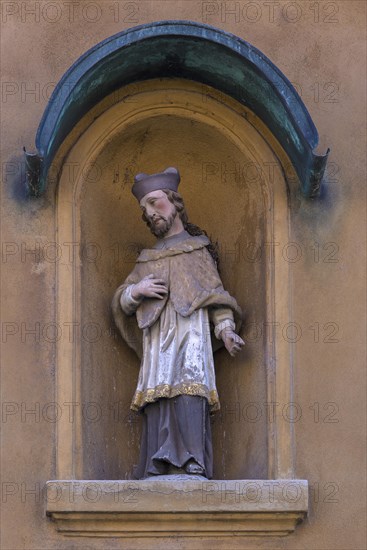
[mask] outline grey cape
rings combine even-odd
[[[242,312],[235,299],[224,289],[213,259],[206,247],[210,241],[205,235],[201,236],[190,236],[167,248],[161,249],[144,249],[140,254],[133,270],[124,282],[115,292],[112,303],[112,310],[115,322],[124,340],[135,352],[141,360],[143,352],[142,345],[142,329],[150,327],[157,321],[169,298],[176,312],[186,318],[199,308],[215,308],[228,307],[233,311],[236,329],[240,329],[242,318]],[[145,298],[138,307],[135,315],[126,315],[121,308],[120,301],[121,294],[129,285],[138,283],[141,279],[150,274],[164,280],[169,292],[163,299]],[[224,344],[213,337],[213,352]]]

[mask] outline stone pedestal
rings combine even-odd
[[[284,536],[294,531],[297,524],[306,516],[308,508],[308,485],[306,480],[207,480],[200,476],[166,476],[136,481],[49,481],[46,486],[47,502],[47,513],[56,523],[57,530],[68,536],[111,537],[209,537],[221,538],[235,535],[262,536]]]

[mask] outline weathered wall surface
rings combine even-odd
[[[321,198],[311,202],[292,196],[291,221],[295,244],[281,243],[285,262],[293,263],[293,320],[296,324],[297,334],[287,332],[289,319],[277,319],[276,333],[294,340],[294,399],[297,415],[294,425],[296,437],[296,475],[311,483],[309,518],[287,539],[237,539],[226,546],[236,548],[332,549],[365,549],[363,530],[365,425],[365,276],[363,259],[365,247],[365,80],[365,3],[352,0],[325,2],[208,1],[136,0],[132,2],[107,0],[96,2],[1,2],[2,36],[1,64],[2,68],[1,123],[2,212],[1,217],[2,239],[2,549],[161,548],[162,541],[139,542],[121,539],[69,539],[57,534],[44,512],[44,481],[55,478],[55,413],[73,416],[65,403],[55,407],[55,341],[71,327],[55,327],[55,278],[57,261],[69,261],[73,254],[83,253],[80,246],[62,243],[55,256],[55,187],[39,200],[26,198],[21,182],[24,178],[21,157],[22,146],[32,151],[35,133],[53,87],[69,67],[86,50],[108,36],[135,25],[165,19],[186,19],[210,24],[240,36],[264,52],[296,86],[320,133],[320,153],[328,146],[332,148],[326,184]],[[171,540],[169,548],[215,548],[215,542],[192,543]],[[243,415],[233,418],[239,433],[245,432],[250,419]],[[290,414],[286,402],[278,405],[278,414]],[[257,403],[265,415],[267,409],[259,390]],[[156,169],[167,165],[164,148]],[[86,203],[87,212],[95,212],[95,205]],[[89,442],[88,453],[100,452]],[[92,473],[96,471],[91,460],[88,464]],[[205,219],[193,220],[205,226]],[[91,239],[96,228],[90,226]],[[93,305],[89,312],[93,322]]]

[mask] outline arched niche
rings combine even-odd
[[[177,80],[158,80],[144,83],[138,89],[124,90],[131,100],[127,102],[117,102],[94,122],[72,147],[61,172],[57,192],[57,232],[60,243],[80,243],[79,265],[72,269],[61,261],[58,265],[58,321],[62,327],[71,319],[75,326],[84,327],[80,341],[60,343],[58,357],[58,389],[60,402],[95,403],[99,408],[83,414],[79,407],[73,424],[66,422],[58,430],[58,478],[99,479],[124,479],[129,477],[139,442],[137,421],[129,416],[129,404],[138,373],[138,360],[113,332],[109,310],[112,293],[133,267],[136,252],[152,239],[140,218],[139,209],[130,191],[132,172],[137,170],[156,171],[169,163],[180,167],[182,178],[181,191],[184,196],[191,219],[207,230],[213,239],[219,242],[221,261],[221,274],[225,284],[237,298],[246,313],[244,332],[248,340],[247,351],[236,360],[229,359],[223,350],[217,353],[217,374],[222,402],[222,413],[214,422],[216,477],[220,479],[293,478],[293,443],[288,421],[286,432],[279,418],[276,427],[268,421],[267,402],[290,402],[292,364],[290,344],[281,339],[275,342],[269,333],[274,319],[289,319],[289,293],[291,289],[287,263],[278,255],[273,243],[290,242],[286,183],[280,161],[254,125],[244,119],[245,109],[232,100],[216,92],[190,82]],[[69,167],[74,167],[72,179]]]
[[[238,534],[284,535],[292,531],[307,511],[307,481],[295,479],[292,423],[282,415],[269,413],[267,404],[292,402],[292,344],[271,332],[277,320],[292,320],[290,267],[274,244],[292,242],[288,203],[289,191],[281,159],[274,152],[276,145],[270,133],[265,140],[260,121],[236,101],[198,83],[172,79],[159,79],[124,88],[122,96],[130,101],[114,100],[74,143],[64,161],[56,188],[57,204],[56,230],[58,243],[74,243],[77,249],[72,262],[57,262],[57,321],[60,326],[80,327],[75,338],[64,338],[57,343],[57,403],[74,403],[73,418],[62,416],[56,426],[56,480],[46,484],[52,496],[47,503],[47,513],[55,520],[60,531],[73,536],[141,536],[142,531],[153,536],[196,536],[198,532],[206,536]],[[194,481],[162,482],[156,487],[150,481],[127,482],[138,453],[139,423],[129,417],[128,408],[138,374],[138,360],[113,332],[109,303],[114,290],[132,268],[136,251],[151,239],[139,215],[139,209],[130,191],[132,173],[136,170],[157,171],[168,163],[180,166],[182,177],[181,187],[191,219],[219,241],[224,285],[235,295],[246,313],[244,333],[248,340],[247,351],[233,361],[226,357],[224,350],[217,352],[216,369],[223,412],[214,422],[215,480],[207,484]],[[153,493],[169,496],[150,500]]]
[[[275,324],[292,322],[292,284],[291,263],[285,261],[277,244],[293,242],[288,199],[299,186],[309,196],[318,187],[326,159],[312,155],[318,136],[303,105],[276,68],[253,60],[259,53],[247,45],[247,51],[219,31],[207,30],[210,44],[234,58],[246,54],[248,66],[260,79],[248,94],[252,98],[263,82],[274,91],[273,100],[286,117],[277,128],[277,108],[265,113],[266,101],[253,102],[253,110],[224,84],[223,73],[216,84],[213,64],[210,82],[203,82],[196,71],[188,72],[189,51],[195,51],[196,41],[183,55],[184,79],[177,78],[179,57],[155,65],[147,80],[131,77],[132,83],[113,81],[113,86],[88,95],[78,116],[73,119],[78,95],[68,95],[61,107],[54,102],[46,111],[38,135],[38,144],[48,145],[33,174],[38,187],[48,179],[57,196],[56,241],[76,249],[70,261],[57,262],[57,320],[60,326],[79,327],[75,336],[58,341],[56,398],[59,403],[72,404],[72,422],[65,414],[56,425],[56,464],[57,498],[48,500],[47,513],[57,521],[58,529],[70,535],[107,536],[140,536],[141,530],[168,535],[196,536],[199,528],[209,536],[228,535],[235,531],[242,534],[284,535],[291,532],[307,512],[307,481],[295,479],[293,425],[285,415],[273,413],[270,403],[292,403],[292,342],[273,331]],[[236,296],[246,313],[244,336],[249,340],[245,353],[232,362],[222,350],[217,354],[216,368],[223,413],[214,421],[215,475],[220,485],[199,486],[198,482],[187,482],[183,489],[166,485],[148,489],[142,481],[133,486],[140,496],[139,507],[125,499],[123,511],[116,496],[129,489],[128,480],[138,451],[139,425],[127,412],[137,377],[138,364],[134,354],[115,336],[110,315],[111,294],[132,268],[136,251],[150,240],[130,191],[132,176],[136,171],[156,172],[169,164],[178,166],[182,174],[181,189],[192,221],[206,229],[213,239],[219,241],[224,285]],[[113,56],[111,51],[81,71],[80,95],[91,75],[104,76]],[[191,44],[187,37],[169,42],[173,29],[163,24],[150,30],[168,39],[167,45]],[[106,500],[85,498],[88,480],[98,480],[97,495],[106,495]],[[99,47],[79,60],[66,76],[91,61]],[[178,500],[150,500],[149,493],[178,494]],[[133,31],[134,45],[145,40],[143,30]],[[236,497],[229,505],[226,500],[226,489]],[[288,147],[286,131],[289,127],[292,146]],[[188,517],[201,524],[190,527]],[[255,486],[259,500],[250,497]],[[297,158],[297,144],[302,146],[302,154]],[[107,64],[99,74],[101,58]],[[189,26],[196,34],[200,26]],[[161,74],[165,62],[168,74]],[[247,485],[253,482],[247,499]],[[282,96],[286,88],[292,95]],[[172,27],[179,33],[179,23]]]

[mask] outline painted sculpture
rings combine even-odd
[[[137,354],[141,360],[138,382],[131,406],[133,410],[142,412],[144,420],[140,451],[140,461],[133,475],[138,479],[161,475],[183,474],[199,475],[209,479],[213,476],[213,454],[209,413],[220,408],[215,379],[213,351],[223,345],[233,357],[245,343],[237,333],[241,323],[241,310],[236,301],[224,288],[218,273],[216,249],[204,231],[189,222],[182,198],[177,191],[181,176],[176,168],[168,168],[161,173],[151,175],[141,174],[136,175],[132,191],[142,208],[143,219],[157,239],[154,248],[142,250],[131,273],[115,293],[112,304],[114,318],[124,340]]]

